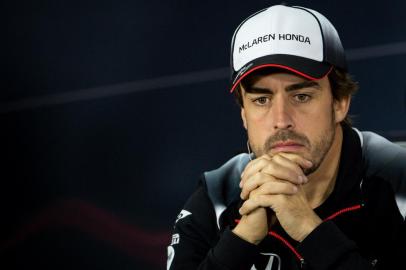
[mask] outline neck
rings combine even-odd
[[[336,126],[335,135],[331,146],[324,159],[317,170],[308,176],[309,182],[303,186],[304,191],[309,202],[313,209],[322,204],[328,197],[331,193],[333,191],[337,176],[338,172],[340,158],[341,154],[341,150],[343,138],[343,133],[341,125],[337,124]]]

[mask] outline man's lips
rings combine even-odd
[[[299,143],[292,141],[283,141],[285,142],[280,142],[273,144],[271,148],[272,150],[281,151],[295,151],[303,147],[303,145]]]

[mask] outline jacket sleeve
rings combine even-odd
[[[403,228],[398,235],[399,239],[391,245],[387,245],[383,243],[371,236],[371,245],[381,245],[389,251],[380,258],[366,259],[355,243],[346,237],[332,221],[328,221],[323,223],[303,241],[299,248],[299,252],[303,255],[308,265],[308,269],[321,270],[345,270],[349,269],[366,270],[378,269],[382,270],[387,269],[396,269],[398,270],[405,269],[405,263],[402,259],[406,253],[405,242],[400,239],[405,240],[405,233],[406,223],[403,221]]]
[[[403,259],[406,253],[406,223],[398,209],[389,183],[381,181],[370,181],[370,184],[365,184],[367,191],[365,198],[366,204],[363,211],[368,221],[363,228],[364,234],[368,237],[362,248],[346,236],[333,221],[325,221],[319,226],[299,245],[298,249],[308,263],[309,269],[320,270],[344,270],[351,269],[364,270],[377,269],[381,270],[388,269],[406,269],[406,264]]]
[[[214,210],[203,185],[200,185],[193,195],[189,199],[175,221],[171,243],[168,247],[168,255],[167,270],[177,270],[208,269],[215,270],[250,269],[253,264],[254,258],[258,254],[257,247],[241,239],[237,236],[227,229],[220,233],[217,226]]]
[[[368,261],[362,257],[355,243],[349,239],[347,237],[332,221],[326,221],[320,225],[300,244],[298,249],[305,259],[308,269],[321,270],[345,270],[349,269],[366,270],[376,269],[373,266],[373,262]]]

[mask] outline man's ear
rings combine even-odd
[[[348,113],[351,101],[351,97],[350,95],[346,97],[344,97],[340,100],[334,100],[334,107],[335,119],[336,123],[338,123],[344,120]]]
[[[242,106],[241,109],[241,116],[243,123],[244,128],[247,130],[247,123],[245,114],[245,110]]]

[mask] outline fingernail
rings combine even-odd
[[[293,192],[297,192],[298,190],[297,186],[293,186]]]
[[[239,187],[242,188],[242,181],[239,182]]]
[[[304,182],[304,177],[300,175],[299,177],[298,175],[298,180],[299,184],[303,184]]]
[[[308,160],[307,160],[306,161],[306,165],[310,167],[314,164],[310,161]]]

